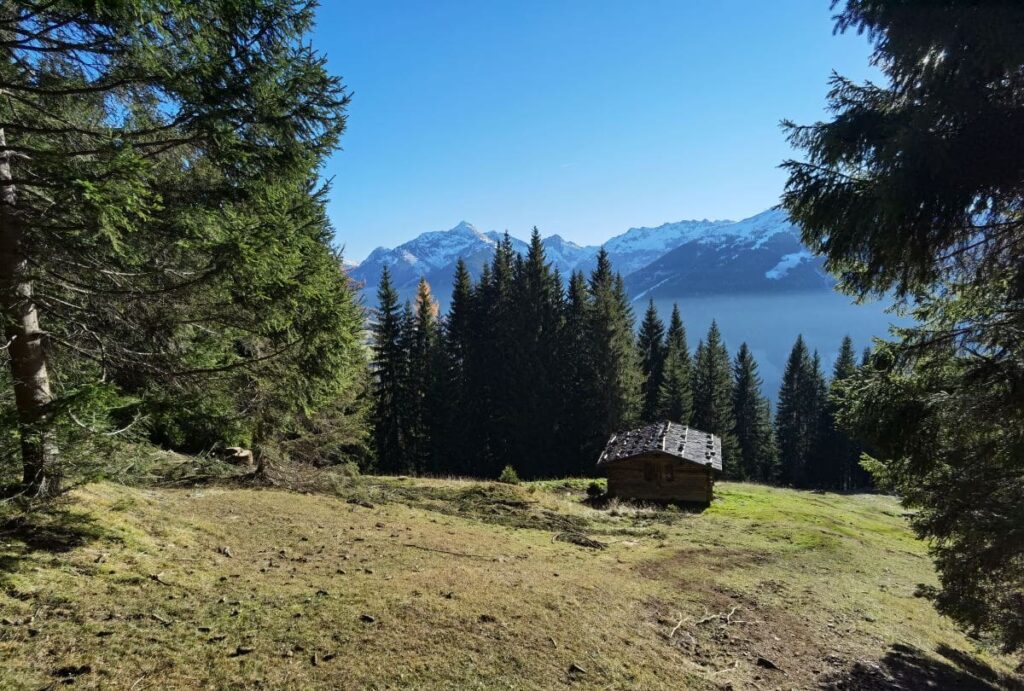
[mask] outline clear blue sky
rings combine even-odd
[[[597,244],[630,227],[694,218],[743,218],[776,204],[785,179],[777,164],[792,154],[777,124],[785,117],[804,123],[821,118],[831,70],[859,79],[871,76],[866,39],[855,35],[833,36],[829,0],[545,0],[518,1],[323,0],[314,42],[354,94],[346,136],[324,172],[335,179],[329,212],[348,260],[360,260],[376,246],[394,246],[424,231],[447,229],[466,219],[484,230],[506,230],[523,237],[534,224],[546,235],[557,233],[582,244]]]

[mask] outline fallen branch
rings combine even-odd
[[[727,625],[735,623],[749,623],[749,622],[738,620],[733,621],[732,617],[739,607],[733,607],[729,613],[720,613],[710,614],[696,621],[696,625],[701,625],[714,620],[721,620]]]
[[[691,619],[691,617],[684,617],[679,619],[679,620],[670,632],[668,636],[668,640],[672,640],[675,635],[680,629],[682,625]],[[691,644],[695,647],[697,646],[697,641],[689,631],[683,629],[682,633],[684,633],[689,639]]]

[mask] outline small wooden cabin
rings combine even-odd
[[[645,500],[688,502],[707,504],[712,500],[714,479],[722,472],[721,440],[718,436],[672,422],[661,422],[611,436],[597,463],[598,470],[607,476],[609,496]]]

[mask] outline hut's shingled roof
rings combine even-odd
[[[598,461],[598,466],[648,453],[657,452],[665,453],[702,466],[710,466],[718,471],[722,471],[721,440],[718,436],[676,423],[668,422],[660,422],[636,429],[612,435]]]

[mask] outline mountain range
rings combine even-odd
[[[771,209],[744,220],[686,220],[653,227],[632,228],[603,243],[615,270],[623,275],[629,296],[637,300],[696,296],[831,291],[835,282],[823,269],[821,260],[811,254],[801,243],[799,230],[781,209]],[[442,305],[447,303],[457,260],[461,257],[476,278],[504,234],[494,231],[483,232],[465,220],[449,230],[424,233],[394,248],[376,248],[365,260],[349,270],[351,277],[364,286],[368,305],[374,302],[373,292],[386,265],[390,270],[395,287],[403,298],[411,297],[421,276],[426,278]],[[542,239],[548,260],[566,277],[574,270],[591,271],[601,246],[582,246],[555,234]],[[520,238],[510,237],[516,252],[525,253],[528,245]]]

